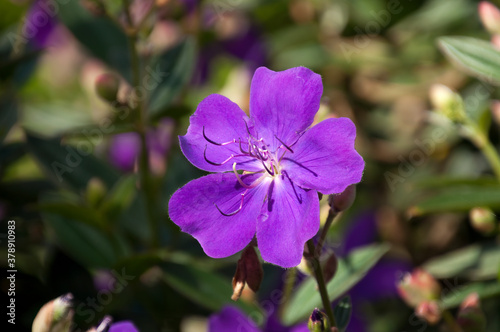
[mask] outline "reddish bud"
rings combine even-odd
[[[420,269],[416,269],[411,273],[406,273],[401,281],[397,284],[398,291],[402,299],[410,306],[415,308],[423,302],[425,302],[438,299],[441,291],[441,287],[434,277],[425,271]]]
[[[486,30],[492,34],[500,34],[500,11],[496,6],[491,3],[486,1],[483,1],[479,3],[478,9],[480,18]]]
[[[338,261],[336,256],[333,252],[330,257],[327,260],[323,268],[323,272],[325,281],[327,283],[334,277],[337,271],[338,265]]]
[[[231,299],[235,301],[239,299],[246,285],[248,285],[252,291],[257,292],[259,288],[263,278],[263,271],[261,263],[255,251],[254,247],[250,245],[243,251],[240,259],[238,260],[237,267],[235,274],[232,280],[233,292]]]
[[[117,101],[117,96],[120,84],[119,78],[115,75],[111,73],[107,73],[99,76],[96,80],[95,84],[97,93],[100,97],[109,102]]]
[[[477,293],[472,293],[463,301],[460,307],[457,318],[457,324],[461,327],[463,332],[481,332],[485,331],[486,327],[486,319],[485,315],[480,306],[479,297]]]
[[[351,207],[355,199],[356,195],[356,185],[354,184],[347,187],[342,193],[334,195],[329,195],[329,203],[331,207],[335,212],[339,212],[344,211]]]
[[[440,321],[441,319],[441,310],[438,305],[436,301],[426,301],[428,302],[423,302],[416,308],[415,313],[417,316],[427,321],[430,325],[434,325]]]

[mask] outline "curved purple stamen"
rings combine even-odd
[[[203,125],[202,133],[205,140],[212,144],[219,146],[224,146],[229,144],[236,143],[236,139],[234,139],[231,141],[223,143],[219,143],[212,140],[207,137],[205,133],[205,128]]]
[[[281,140],[275,135],[274,135],[277,140],[283,145],[281,146],[285,148],[292,153],[294,153],[294,151]]]
[[[235,155],[231,154],[226,160],[220,163],[213,162],[208,159],[206,155],[206,153],[208,145],[206,145],[204,151],[204,158],[206,162],[212,165],[217,166],[221,166],[228,162],[232,159],[236,157],[239,157],[248,156],[244,154],[242,155]]]
[[[220,213],[225,216],[232,216],[236,214],[241,211],[242,207],[243,207],[243,203],[244,197],[248,191],[250,189],[246,189],[244,193],[241,194],[241,199],[239,208],[235,211],[230,213],[225,213],[221,211],[219,207],[218,207],[216,203],[214,203],[215,206]]]

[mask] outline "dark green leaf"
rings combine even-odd
[[[17,119],[17,110],[18,106],[16,100],[12,98],[3,99],[3,97],[0,101],[0,142],[2,142],[8,133],[12,126],[16,123]]]
[[[443,37],[439,39],[439,45],[441,49],[452,62],[465,72],[489,83],[494,84],[500,84],[500,53],[489,41],[485,41],[469,37]]]
[[[439,212],[460,211],[467,211],[478,206],[494,208],[500,207],[500,186],[458,186],[448,188],[423,200],[410,209],[410,213],[412,216]]]
[[[261,309],[254,305],[241,301],[233,302],[230,298],[232,294],[231,277],[225,278],[215,273],[199,268],[194,265],[184,265],[173,263],[164,263],[163,268],[164,274],[163,278],[165,282],[178,292],[195,303],[214,311],[220,310],[224,305],[229,304],[235,305],[248,314],[261,314]]]
[[[64,185],[78,191],[85,189],[89,180],[94,177],[98,178],[109,188],[113,187],[119,178],[117,173],[110,167],[91,154],[86,156],[85,151],[80,152],[79,149],[68,145],[61,145],[59,138],[49,140],[36,137],[28,133],[26,134],[28,151],[37,159],[43,169],[50,178],[54,180],[55,184],[59,186]]]
[[[194,39],[187,39],[153,60],[148,72],[151,77],[158,84],[151,94],[150,101],[148,108],[149,113],[154,116],[167,108],[182,89],[190,80],[194,69],[196,50]]]
[[[137,190],[137,176],[126,176],[121,178],[110,191],[104,201],[101,207],[102,211],[106,216],[108,220],[115,220],[130,206]]]
[[[130,58],[127,38],[123,30],[113,22],[104,16],[93,15],[81,6],[79,0],[69,0],[59,7],[59,19],[67,27],[80,43],[81,43],[89,50],[91,54],[119,72],[125,79],[131,82],[131,71]]]
[[[338,271],[333,279],[328,283],[327,288],[330,300],[334,301],[346,292],[362,279],[366,274],[389,249],[388,245],[372,245],[355,250],[345,259],[339,261]],[[309,278],[301,284],[291,299],[283,318],[283,322],[287,325],[293,325],[301,320],[305,320],[313,309],[322,306],[321,298],[316,288],[317,287],[315,279]]]
[[[66,219],[69,219],[81,222],[97,228],[102,227],[105,223],[105,221],[100,214],[90,208],[73,203],[71,202],[58,201],[54,202],[41,203],[37,207],[44,212],[54,214]]]

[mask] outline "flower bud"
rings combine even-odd
[[[482,23],[488,32],[492,34],[500,34],[500,11],[496,6],[489,2],[485,1],[481,1],[478,7],[479,15]]]
[[[321,312],[319,309],[315,308],[312,313],[309,319],[308,323],[308,327],[311,332],[322,332],[329,331],[329,324],[328,319],[325,313]]]
[[[406,273],[397,286],[398,292],[403,300],[410,306],[415,308],[422,303],[425,302],[438,299],[441,291],[441,287],[434,277],[425,271],[420,269],[416,269],[411,273]]]
[[[345,189],[342,193],[335,195],[329,195],[329,203],[332,209],[336,212],[340,212],[346,210],[351,207],[355,199],[356,195],[356,185],[352,184]]]
[[[461,305],[458,313],[457,320],[458,325],[461,327],[463,332],[482,332],[486,330],[486,317],[480,306],[479,297],[477,293],[473,293],[468,295]]]
[[[436,301],[425,301],[427,302],[423,302],[415,309],[415,314],[426,321],[431,325],[435,325],[437,323],[441,320],[441,310],[438,305]]]
[[[40,310],[34,320],[32,326],[32,332],[69,332],[71,327],[74,312],[72,309],[72,301],[73,297],[71,293],[68,293],[57,298],[45,304]]]
[[[337,271],[338,265],[338,261],[336,256],[333,252],[328,259],[326,261],[324,266],[323,267],[323,271],[325,282],[328,283],[335,275]]]
[[[107,190],[105,185],[99,178],[95,177],[92,177],[87,184],[86,196],[87,202],[92,206],[96,208],[105,196],[106,194],[106,190]]]
[[[494,120],[497,125],[500,125],[500,100],[493,100],[491,104],[492,119]],[[500,36],[497,36],[498,43],[498,47],[500,50]]]
[[[432,105],[437,111],[445,116],[451,120],[457,122],[463,122],[466,117],[463,101],[459,94],[456,93],[446,86],[441,84],[435,84],[431,86],[429,93],[429,97]]]
[[[496,218],[494,214],[491,209],[482,207],[478,207],[471,209],[469,215],[472,226],[479,232],[483,234],[490,234],[495,230],[496,226]]]
[[[246,247],[242,253],[241,258],[238,260],[236,272],[232,280],[233,292],[231,299],[235,301],[239,299],[246,285],[248,285],[252,291],[257,292],[263,279],[263,271],[261,263],[255,251],[254,247],[251,245]]]
[[[115,74],[109,73],[98,76],[95,83],[97,93],[100,97],[109,102],[117,101],[117,96],[120,84],[119,78]]]

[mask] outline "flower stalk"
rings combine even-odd
[[[154,211],[155,197],[151,184],[149,159],[146,139],[147,117],[145,113],[144,102],[138,101],[136,108],[136,116],[135,125],[141,141],[141,151],[139,159],[139,174],[141,186],[144,192],[146,201],[145,201],[147,217],[150,225],[151,235],[151,247],[156,248],[160,246],[159,235],[159,224]],[[132,28],[134,26],[130,9],[130,0],[123,0],[123,5],[128,27],[126,30],[127,34],[131,61],[132,77],[132,85],[137,88],[140,84],[141,72],[139,55],[136,47],[137,43],[137,29]]]
[[[317,282],[323,305],[325,311],[331,326],[334,327],[336,326],[336,323],[331,304],[327,290],[325,281],[323,273],[318,256],[314,253],[316,248],[312,240],[312,239],[307,241],[307,245],[308,249],[312,256],[309,259],[314,272],[315,278]]]

